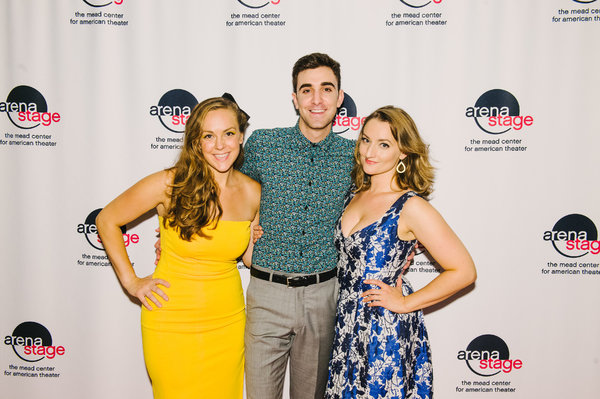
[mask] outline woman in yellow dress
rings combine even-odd
[[[257,223],[260,198],[260,185],[234,168],[242,160],[241,147],[248,117],[235,103],[223,98],[211,98],[197,105],[192,112],[186,125],[183,148],[175,166],[144,178],[107,205],[98,215],[96,223],[100,237],[121,284],[129,294],[139,299],[143,305],[141,318],[144,355],[155,398],[242,398],[243,388],[245,306],[237,262],[240,255],[246,264],[250,264],[252,248],[250,237],[251,227]],[[154,274],[144,277],[137,277],[128,258],[120,227],[155,208],[160,222],[161,257]]]

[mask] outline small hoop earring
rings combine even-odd
[[[401,174],[405,173],[406,169],[406,167],[402,160],[401,159],[396,168],[397,173],[400,174]],[[399,169],[402,168],[401,170]]]

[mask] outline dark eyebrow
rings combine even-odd
[[[330,86],[334,88],[335,88],[335,84],[331,82],[325,82],[321,83],[322,88],[324,86]],[[300,90],[306,87],[312,87],[312,84],[308,83],[304,83],[297,89]]]

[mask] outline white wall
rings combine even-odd
[[[430,147],[438,172],[433,202],[464,241],[478,265],[479,278],[474,288],[450,303],[427,312],[426,318],[432,342],[436,396],[443,398],[486,397],[484,393],[472,394],[466,388],[511,388],[510,398],[591,398],[600,395],[599,298],[600,264],[596,226],[600,222],[597,150],[600,145],[598,120],[600,1],[548,0],[376,0],[245,0],[248,6],[266,5],[254,10],[235,0],[213,1],[1,0],[0,135],[1,228],[0,334],[6,337],[0,351],[3,398],[151,398],[151,389],[142,358],[138,307],[123,293],[110,266],[85,265],[105,253],[88,243],[96,235],[77,232],[88,216],[143,176],[171,165],[178,151],[159,147],[182,135],[166,129],[150,111],[167,91],[184,89],[198,100],[230,92],[251,116],[251,129],[292,125],[297,120],[291,102],[291,68],[296,58],[313,51],[327,52],[342,64],[342,87],[354,101],[360,118],[382,105],[395,104],[412,114]],[[495,88],[511,94],[520,106],[520,118],[530,125],[503,133],[485,117],[476,119],[466,115],[481,97],[500,107],[505,97],[483,94]],[[149,274],[153,268],[156,216],[150,216],[126,227],[134,241],[128,247],[138,274]],[[40,126],[34,121],[22,121],[7,102],[33,102],[32,90],[18,86],[28,86],[41,94],[55,120]],[[62,346],[65,353],[54,357],[28,354],[17,336],[39,336],[47,329],[55,346]],[[482,376],[499,370],[480,369],[479,351],[499,349],[503,342],[510,352],[498,375]],[[409,277],[418,287],[433,277],[424,254],[417,257]],[[561,231],[575,231],[594,246],[587,250],[567,250]],[[505,148],[504,140],[519,142],[520,151],[475,151],[484,147]],[[263,23],[259,26],[235,26],[239,21]],[[28,372],[19,367],[34,367],[31,376],[14,374]],[[484,144],[482,140],[500,140],[500,144]],[[357,137],[351,127],[344,137]],[[563,17],[580,17],[567,23]],[[107,23],[82,25],[86,21]],[[258,12],[258,18],[243,17]]]

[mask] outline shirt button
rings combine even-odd
[[[301,256],[303,256],[303,252],[301,250],[299,253],[299,256],[303,257]]]
[[[308,186],[312,186],[312,182],[310,180],[308,183]]]
[[[305,235],[305,231],[304,230],[300,233],[304,236]]]
[[[308,205],[305,205],[304,210],[308,210]]]

